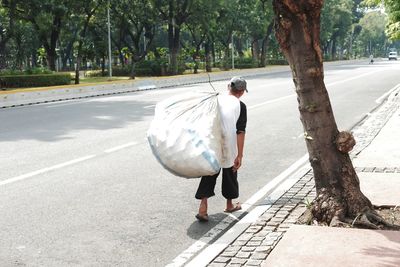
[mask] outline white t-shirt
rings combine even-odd
[[[219,95],[218,98],[219,109],[221,117],[222,129],[223,136],[222,140],[223,157],[221,163],[221,168],[229,168],[234,165],[234,161],[238,154],[236,126],[240,113],[240,102],[238,98],[232,95]]]

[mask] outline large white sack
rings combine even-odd
[[[192,92],[172,97],[160,102],[156,105],[154,118],[147,133],[148,140],[154,155],[163,167],[175,175],[187,178],[194,178],[217,173],[220,169],[220,164],[222,156],[222,133],[220,117],[218,107],[217,93],[203,92]]]

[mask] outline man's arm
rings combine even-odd
[[[235,171],[239,169],[240,168],[242,163],[243,153],[245,137],[245,132],[241,132],[237,134],[237,138],[238,154],[234,162],[234,164],[233,168]]]

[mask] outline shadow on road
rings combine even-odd
[[[118,96],[114,98],[96,98],[85,101],[69,101],[61,103],[55,103],[15,108],[2,110],[0,113],[0,119],[2,123],[0,137],[0,141],[36,140],[50,142],[66,139],[71,139],[74,132],[84,130],[106,130],[122,128],[133,122],[137,122],[144,121],[145,117],[154,115],[154,103],[150,102],[133,100],[129,100],[129,97],[125,98]]]
[[[203,237],[208,237],[207,232],[211,230],[213,228],[218,225],[218,223],[222,221],[227,215],[224,213],[217,213],[215,214],[210,214],[209,217],[209,221],[207,222],[200,222],[196,220],[197,219],[193,217],[194,220],[187,230],[187,235],[191,238],[197,240],[198,240]],[[209,240],[214,242],[214,239]]]

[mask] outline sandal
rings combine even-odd
[[[195,215],[196,219],[200,222],[208,222],[208,214],[203,215],[199,214]]]
[[[230,209],[225,209],[224,212],[231,213],[236,211],[241,210],[241,206],[240,203],[236,203],[234,207]]]

